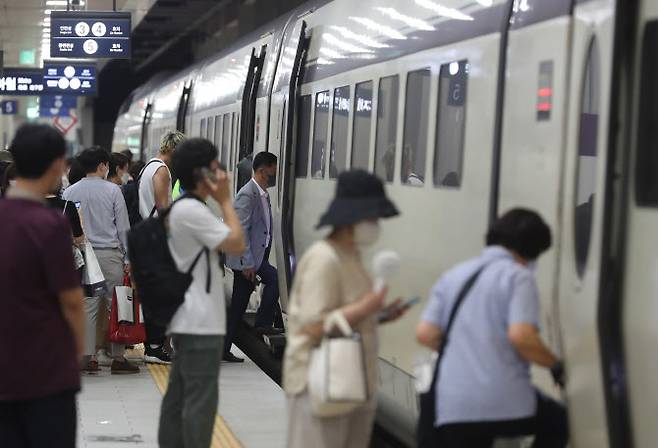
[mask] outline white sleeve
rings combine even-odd
[[[197,240],[202,245],[211,250],[215,250],[228,236],[230,232],[229,227],[222,222],[219,217],[213,214],[208,207],[199,203],[198,206],[188,207],[179,211],[180,214],[176,224],[182,226],[182,230]]]

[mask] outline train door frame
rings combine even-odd
[[[148,132],[152,119],[153,102],[150,99],[145,107],[141,130],[140,149],[140,159],[144,161],[146,154],[147,140],[149,140]]]

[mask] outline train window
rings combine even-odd
[[[439,91],[433,174],[434,185],[438,187],[457,187],[461,186],[464,140],[466,105],[466,95],[468,72],[468,61],[454,61],[441,66],[439,77]]]
[[[655,49],[658,42],[658,20],[646,24],[644,32],[640,92],[640,105],[636,167],[635,194],[636,202],[640,206],[658,207],[658,90],[658,84],[656,80],[658,73],[658,60]]]
[[[399,93],[399,75],[395,75],[379,79],[378,98],[377,123],[375,145],[375,173],[383,179],[389,182],[393,181],[394,176],[395,154],[396,150],[397,130],[398,101]]]
[[[295,159],[295,174],[296,178],[303,178],[307,177],[308,169],[309,147],[310,132],[312,105],[312,99],[310,95],[306,95],[299,98],[299,119],[297,129],[296,154]],[[280,136],[283,141],[283,128]],[[286,123],[284,119],[282,126]]]
[[[228,157],[230,141],[231,129],[230,130],[231,122],[230,124],[231,114],[227,113],[223,115],[223,121],[221,158],[220,161],[225,167],[228,161]]]
[[[311,166],[312,177],[315,179],[320,179],[324,178],[325,166],[325,157],[328,129],[328,123],[330,100],[329,90],[316,93],[313,138],[313,144]]]
[[[355,112],[353,126],[351,168],[356,168],[369,169],[369,157],[371,126],[373,85],[372,81],[357,83],[355,91]]]
[[[430,99],[430,86],[431,74],[430,69],[423,69],[407,73],[405,116],[404,128],[401,173],[401,180],[403,184],[414,186],[424,186],[424,177],[426,162],[429,105]]]
[[[232,114],[232,137],[231,149],[229,155],[229,168],[228,166],[229,171],[233,171],[234,156],[234,152],[236,151],[238,144],[238,129],[239,131],[238,122],[235,111]]]
[[[216,115],[214,121],[214,140],[212,140],[217,148],[218,147],[219,147],[221,135],[221,115]]]
[[[334,100],[331,144],[330,163],[329,174],[330,178],[336,178],[338,174],[346,169],[347,149],[347,137],[349,120],[350,100],[351,91],[350,86],[344,86],[334,89]]]
[[[213,141],[212,136],[213,138],[214,124],[214,118],[215,117],[211,116],[208,118],[207,127],[207,132],[206,137],[209,141]]]
[[[205,136],[206,132],[206,129],[207,123],[205,118],[200,120],[200,137],[201,137]]]
[[[592,39],[587,57],[581,95],[579,127],[578,154],[574,222],[575,260],[578,274],[582,277],[585,271],[588,256],[591,237],[597,176],[597,153],[600,91],[600,59],[598,45],[596,39]]]

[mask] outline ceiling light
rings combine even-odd
[[[376,9],[387,16],[393,20],[400,21],[409,26],[421,30],[428,31],[432,31],[436,29],[424,20],[418,18],[402,14],[393,8],[387,7],[377,7]]]
[[[437,15],[457,20],[470,21],[474,20],[473,17],[458,10],[458,9],[447,7],[443,5],[437,3],[431,0],[415,0],[416,4],[424,8],[434,11]]]

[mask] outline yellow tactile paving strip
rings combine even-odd
[[[211,448],[242,448],[242,445],[230,429],[224,419],[219,415],[217,415],[215,422],[211,446]],[[160,391],[164,394],[167,386],[170,366],[157,364],[147,364],[148,369]]]

